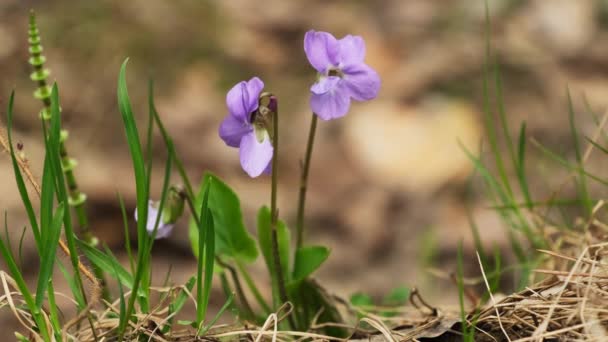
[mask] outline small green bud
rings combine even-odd
[[[23,335],[18,332],[14,332],[14,334],[17,340],[22,342],[26,342],[31,341]]]
[[[164,224],[173,224],[180,218],[183,213],[184,209],[185,195],[185,191],[181,185],[170,186],[172,187],[168,191],[166,204],[163,209],[162,219]]]

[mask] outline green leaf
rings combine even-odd
[[[268,269],[271,274],[272,280],[276,276],[275,271],[272,248],[271,214],[269,208],[263,205],[258,212],[257,222],[259,246]],[[290,252],[289,250],[290,244],[290,233],[287,227],[283,221],[279,220],[277,222],[277,237],[279,248],[279,256],[284,276],[288,277],[290,273],[288,269]],[[289,278],[284,280],[289,283]]]
[[[309,278],[298,283],[296,288],[297,292],[292,294],[291,298],[293,298],[295,311],[300,313],[299,322],[301,331],[308,331],[312,323],[319,326],[323,326],[323,323],[334,323],[320,329],[319,332],[330,336],[341,337],[346,337],[348,332],[338,324],[345,322],[338,309],[339,302],[313,279]]]
[[[398,306],[406,304],[408,302],[410,295],[410,288],[405,286],[401,286],[394,289],[387,295],[383,298],[382,303],[383,305],[392,306]]]
[[[197,295],[196,299],[197,305],[197,323],[200,327],[205,318],[211,289],[211,284],[215,260],[215,237],[213,216],[209,207],[209,194],[214,185],[211,179],[205,185],[205,189],[203,193],[202,202],[200,208],[200,217],[198,221],[198,247],[199,253],[197,267]]]
[[[210,322],[206,325],[205,326],[199,325],[199,329],[197,332],[197,336],[204,335],[206,334],[211,327],[213,327],[223,313],[232,306],[234,298],[234,294],[230,294],[224,304]]]
[[[352,295],[351,294],[350,300],[349,300],[352,305],[355,306],[359,307],[372,306],[373,302],[372,298],[368,295],[363,293],[356,293]]]
[[[53,170],[50,159],[52,157],[50,153],[47,153],[44,160],[44,164],[42,180],[42,185],[40,201],[41,204],[40,209],[40,219],[42,244],[38,246],[38,251],[42,253],[45,247],[49,243],[48,236],[49,228],[51,224],[53,213],[55,182],[55,177],[53,174]]]
[[[39,310],[42,306],[45,293],[53,273],[57,248],[60,237],[65,208],[64,203],[60,203],[56,211],[51,223],[48,228],[48,232],[45,233],[47,240],[43,251],[41,251],[41,263],[39,271],[39,275],[36,294],[36,304]]]
[[[132,160],[135,176],[137,200],[138,224],[138,232],[145,231],[147,212],[148,199],[147,192],[147,180],[144,160],[140,141],[137,127],[133,113],[127,87],[126,76],[126,69],[128,58],[122,64],[119,74],[118,87],[117,93],[119,109],[122,115],[122,117]]]
[[[187,296],[191,293],[196,281],[196,277],[192,276],[187,282],[184,286],[187,291],[181,289],[176,297],[169,306],[169,314],[172,315],[169,321],[171,323],[175,315],[180,312],[189,297]]]
[[[579,136],[577,128],[575,122],[575,113],[569,89],[567,89],[567,94],[569,113],[569,120],[571,132],[573,140],[573,145],[575,152],[576,160],[580,169],[579,172],[579,177],[577,182],[579,195],[583,200],[583,207],[587,215],[591,215],[593,207],[589,193],[586,177],[584,173],[584,164],[583,155],[581,151],[579,140]]]
[[[68,194],[61,165],[60,146],[61,145],[60,138],[61,117],[59,95],[59,90],[56,83],[52,86],[51,97],[51,120],[48,134],[48,139],[45,140],[45,147],[53,173],[56,185],[56,197],[58,202],[63,203],[69,203]],[[68,249],[70,253],[70,259],[74,274],[74,279],[79,289],[82,294],[82,298],[86,298],[86,294],[80,273],[79,264],[79,257],[80,253],[77,249],[76,244],[76,235],[73,228],[72,218],[69,210],[64,210],[63,221],[64,231]]]
[[[94,264],[108,274],[119,280],[120,283],[130,289],[133,287],[133,276],[120,264],[118,260],[114,257],[103,252],[81,240],[76,240],[79,248],[89,261]]]
[[[118,282],[119,296],[119,322],[122,322],[126,320],[126,303],[125,296],[123,288],[123,285],[118,274],[118,271],[116,267],[116,264],[113,264],[115,280],[116,278]],[[105,248],[107,255],[111,255],[111,252],[107,246]]]
[[[248,262],[254,261],[258,255],[258,251],[254,239],[244,226],[239,199],[232,189],[216,176],[210,173],[206,173],[203,178],[203,182],[195,201],[196,214],[200,217],[200,209],[206,185],[209,181],[213,181],[213,187],[209,193],[209,207],[212,213],[215,231],[215,255],[229,258],[233,258]],[[194,220],[191,218],[189,228],[189,236],[195,256],[198,256],[198,228]]]
[[[31,202],[25,183],[18,164],[12,141],[12,122],[13,114],[14,92],[12,92],[9,99],[7,114],[7,136],[9,144],[10,152],[16,183],[23,203],[25,207],[32,230],[36,244],[39,248],[42,242],[41,240],[40,232],[34,209]]]
[[[79,311],[86,307],[86,302],[81,291],[80,292],[79,286],[75,278],[66,268],[60,260],[58,260],[57,264],[72,293],[72,298],[76,301]]]
[[[149,269],[148,266],[149,257],[146,253],[150,239],[146,229],[148,206],[149,191],[148,187],[149,183],[147,175],[138,131],[134,116],[132,111],[130,99],[128,93],[126,77],[126,69],[128,58],[123,63],[120,69],[117,89],[118,105],[122,117],[130,152],[135,179],[137,206],[137,222],[138,252],[136,269],[133,283],[133,291],[140,294],[139,289],[145,272]],[[130,296],[128,302],[125,316],[130,320],[134,307],[135,300],[137,296]],[[121,339],[126,327],[126,321],[121,321],[118,330],[119,339]]]
[[[323,246],[305,246],[297,250],[295,257],[294,270],[293,269],[292,283],[297,283],[305,279],[318,269],[328,257],[330,253],[329,249]]]

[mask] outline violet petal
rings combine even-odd
[[[319,95],[324,94],[332,90],[332,89],[336,87],[340,80],[340,78],[335,76],[331,76],[327,77],[321,77],[321,79],[317,82],[312,85],[310,89],[313,94],[315,94]]]
[[[341,65],[346,65],[363,63],[365,58],[366,50],[365,43],[362,37],[358,36],[348,35],[338,41],[339,47],[339,61]]]
[[[239,150],[241,166],[250,177],[254,178],[262,174],[272,159],[273,153],[273,146],[268,138],[264,139],[260,144],[256,137],[255,132],[251,131],[242,137]]]
[[[151,200],[149,200],[148,207],[148,213],[147,217],[146,230],[150,236],[153,234],[157,218],[159,214],[159,210],[154,206],[154,202]],[[159,239],[164,238],[169,236],[173,228],[174,224],[167,224],[163,222],[163,217],[161,216],[158,226],[156,235],[155,239]],[[137,207],[134,212],[135,218],[137,222]]]
[[[341,83],[349,90],[350,94],[355,100],[360,101],[371,100],[377,96],[380,86],[380,79],[378,74],[371,68],[365,64],[358,64],[348,65],[342,69],[344,75]]]
[[[311,109],[323,120],[329,120],[338,118],[344,116],[348,112],[350,105],[350,91],[343,84],[342,80],[339,84],[330,91],[323,94],[312,94],[310,101]]]
[[[338,64],[338,60],[339,46],[337,40],[330,34],[326,32],[318,32],[311,30],[305,34],[304,41],[304,49],[307,57],[311,65],[320,73],[325,73],[327,69]]]
[[[227,92],[226,103],[230,114],[244,121],[249,121],[249,115],[258,108],[259,96],[264,86],[263,82],[258,77],[254,77],[247,81],[241,81]]]
[[[224,118],[219,128],[219,135],[222,139],[228,146],[235,147],[239,147],[242,137],[249,132],[253,130],[252,126],[248,122],[229,114]]]

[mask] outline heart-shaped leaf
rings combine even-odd
[[[210,173],[205,173],[199,192],[195,200],[195,205],[196,215],[200,217],[200,209],[204,195],[206,185],[210,180],[214,184],[209,191],[208,206],[212,213],[215,233],[215,254],[222,257],[238,259],[247,262],[252,262],[258,257],[258,251],[254,239],[244,226],[240,204],[238,197],[232,189],[217,177]],[[195,221],[191,218],[189,226],[189,236],[194,254],[198,257],[198,229]]]
[[[323,246],[305,246],[297,250],[295,257],[294,268],[292,278],[292,283],[297,283],[303,280],[309,276],[321,266],[323,262],[327,259],[330,253],[329,249]]]

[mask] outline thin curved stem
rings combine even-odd
[[[247,285],[262,308],[265,312],[267,314],[271,313],[272,311],[269,304],[267,302],[263,297],[260,292],[248,271],[241,261],[237,259],[236,264],[244,279]]]
[[[278,114],[278,107],[275,96],[272,95],[270,99],[273,113],[272,121],[273,129],[273,148],[272,171],[271,196],[271,236],[272,250],[278,290],[280,299],[283,303],[287,303],[289,300],[286,289],[284,276],[280,258],[277,229],[278,212],[277,205],[278,171],[278,149],[279,143]],[[292,329],[295,329],[295,323],[291,315],[287,318]]]
[[[304,216],[309,170],[316,131],[317,121],[317,115],[313,113],[312,115],[311,122],[306,150],[305,158],[302,166],[300,182],[300,186],[298,202],[298,206],[296,226],[297,239],[296,242],[296,247],[300,248],[303,244]]]

